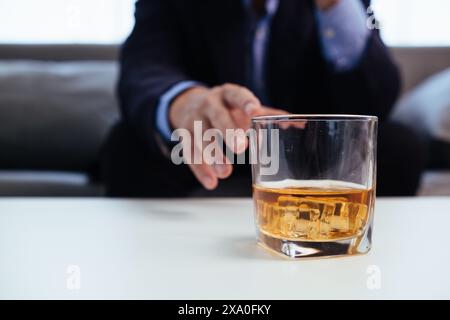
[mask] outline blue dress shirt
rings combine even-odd
[[[317,10],[316,14],[324,56],[337,72],[344,72],[352,69],[357,65],[366,45],[370,32],[366,25],[367,16],[363,4],[360,0],[341,0],[338,4],[326,11]],[[267,45],[270,37],[270,27],[272,18],[276,13],[278,8],[279,0],[266,0],[266,15],[257,22],[252,47],[253,64],[252,69],[252,80],[254,93],[263,101],[265,100],[265,57]],[[195,81],[184,81],[173,86],[161,96],[156,112],[156,126],[163,138],[170,142],[171,134],[171,130],[168,117],[168,110],[171,103],[174,98],[184,91],[190,88],[201,84]],[[243,0],[244,6],[249,10],[251,0]]]

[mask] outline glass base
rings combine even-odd
[[[263,247],[281,256],[293,259],[321,257],[331,257],[355,255],[364,254],[369,252],[371,248],[371,244],[370,229],[369,232],[357,237],[343,239],[330,241],[296,241],[279,239],[260,232],[258,236],[258,243]]]

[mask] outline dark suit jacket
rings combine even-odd
[[[121,74],[119,84],[119,95],[124,119],[146,140],[155,152],[160,152],[155,136],[155,110],[160,96],[173,85],[184,80],[196,80],[212,86],[227,83],[246,85],[248,67],[248,39],[246,29],[248,17],[241,0],[218,1],[214,0],[139,0],[136,6],[136,23],[132,33],[125,43],[121,55]],[[349,72],[335,73],[323,58],[312,0],[282,0],[272,23],[267,58],[267,78],[268,96],[273,106],[295,113],[340,113],[377,115],[380,119],[386,118],[397,96],[399,89],[399,79],[398,72],[377,32],[373,31],[363,56],[358,66]]]

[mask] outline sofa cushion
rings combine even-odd
[[[423,196],[450,196],[450,171],[429,171],[425,172],[422,178],[421,185],[419,190],[418,195]]]
[[[118,110],[114,92],[118,68],[115,62],[49,62],[27,61],[2,61],[0,67],[0,168],[68,170],[86,170],[95,162],[100,146],[111,125],[118,117]]]
[[[397,105],[393,114],[394,118],[410,124],[425,131],[434,138],[450,142],[450,68],[430,78],[402,98]]]
[[[430,78],[402,98],[395,108],[392,117],[393,119],[404,123],[419,130],[427,136],[433,141],[433,146],[439,146],[439,150],[435,150],[431,156],[437,156],[441,159],[431,159],[432,162],[442,164],[450,168],[450,68]]]
[[[99,196],[103,195],[103,188],[99,185],[91,182],[89,177],[85,173],[69,172],[51,172],[41,171],[37,172],[25,171],[0,171],[0,196],[41,197],[59,197],[78,196],[82,197],[93,196]]]

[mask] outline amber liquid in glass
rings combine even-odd
[[[290,180],[274,186],[253,185],[253,198],[255,202],[256,214],[256,221],[259,231],[267,236],[283,240],[300,241],[334,241],[356,237],[362,235],[367,224],[373,203],[374,193],[372,189],[367,189],[360,185],[332,180],[316,181],[302,181]]]

